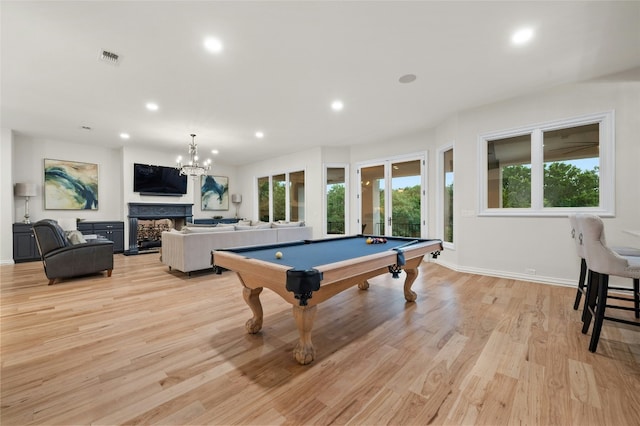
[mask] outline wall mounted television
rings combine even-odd
[[[154,195],[181,196],[187,193],[187,176],[181,175],[177,169],[173,167],[169,167],[134,163],[133,184],[133,191],[138,192],[142,195]]]

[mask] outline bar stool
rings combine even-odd
[[[587,214],[579,214],[576,216],[578,227],[581,231],[579,239],[583,246],[588,269],[593,274],[587,286],[585,309],[583,316],[583,324],[582,333],[586,334],[589,328],[592,317],[595,317],[589,349],[592,353],[596,351],[604,319],[612,321],[640,327],[640,321],[632,321],[625,319],[606,315],[606,309],[615,309],[633,311],[636,318],[640,318],[640,257],[626,256],[621,256],[606,245],[604,234],[604,224],[598,216]],[[615,287],[609,287],[609,279],[611,275],[633,279],[633,288]],[[607,299],[613,299],[624,300],[633,302],[633,307],[612,305],[607,305]],[[609,289],[620,291],[632,292],[632,297],[627,297],[609,294]]]
[[[588,285],[587,280],[590,276],[586,261],[586,256],[584,251],[584,247],[579,239],[580,231],[576,213],[568,216],[570,222],[571,230],[571,236],[574,242],[577,254],[580,259],[580,272],[575,300],[573,309],[578,310],[580,303],[581,297],[586,294],[586,289]],[[628,247],[610,247],[613,251],[622,256],[636,256],[640,257],[640,249]]]

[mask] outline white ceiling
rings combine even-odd
[[[387,140],[433,127],[454,112],[573,81],[589,79],[640,66],[640,2],[420,2],[380,1],[186,2],[182,1],[100,2],[1,1],[1,125],[27,135],[55,140],[107,146],[136,145],[168,152],[167,165],[179,154],[185,155],[190,133],[196,133],[202,158],[213,148],[221,152],[213,161],[238,165],[316,146],[340,146]],[[511,46],[511,32],[523,26],[532,26],[536,33],[530,44],[522,47]],[[226,48],[217,56],[202,48],[205,36],[218,36]],[[97,60],[103,48],[122,56],[118,67]],[[343,99],[345,109],[337,114],[328,106],[336,98]],[[417,81],[403,85],[397,80],[408,72],[417,75]],[[157,101],[161,109],[153,113],[144,109],[146,101]],[[255,130],[265,131],[265,139],[255,139]],[[122,131],[132,135],[127,142],[118,137]]]

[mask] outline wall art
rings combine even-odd
[[[228,179],[228,177],[220,176],[210,176],[206,175],[201,177],[201,210],[229,210]]]
[[[48,210],[98,210],[98,164],[50,159],[44,159],[44,207]]]

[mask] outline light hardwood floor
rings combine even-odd
[[[418,294],[417,303],[404,303],[401,280],[394,280],[388,275],[372,279],[369,291],[350,289],[319,305],[312,337],[318,353],[312,365],[301,366],[291,357],[298,336],[289,305],[267,289],[261,294],[266,316],[263,331],[257,335],[246,335],[244,323],[251,315],[235,273],[186,275],[168,272],[155,254],[126,257],[117,254],[112,278],[103,275],[67,280],[48,287],[40,262],[1,266],[1,425],[46,424],[308,424],[425,425],[429,424],[640,425],[640,330],[606,322],[597,354],[588,353],[588,337],[581,334],[580,314],[572,309],[574,289],[452,272],[434,263],[423,263],[413,288]]]

